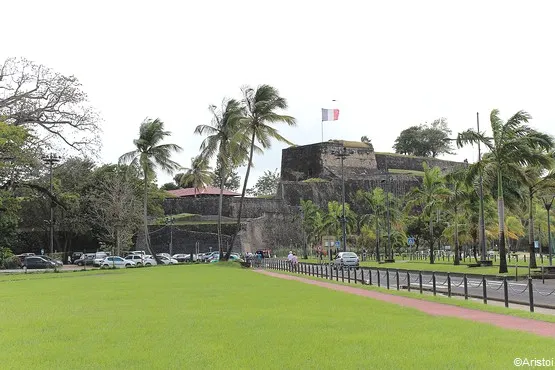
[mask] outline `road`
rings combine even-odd
[[[299,268],[311,275],[325,276],[333,276],[333,280],[354,282],[356,277],[357,284],[364,280],[365,284],[379,285],[387,288],[387,279],[389,274],[389,289],[397,289],[397,270],[369,268],[365,267],[357,270],[351,269],[338,270],[332,269],[328,265],[308,264],[300,264]],[[532,279],[533,302],[535,306],[555,309],[555,280],[546,280],[544,285],[541,279]],[[419,272],[399,270],[398,284],[400,289],[407,289],[409,285],[411,290],[420,291],[420,278],[422,282],[422,290],[433,291],[434,285],[432,272],[423,271],[421,279]],[[452,295],[465,296],[464,278],[462,274],[450,274],[450,284],[448,284],[447,273],[435,272],[435,289],[438,294],[448,295],[450,285]],[[530,299],[528,280],[507,281],[507,294],[509,302],[509,308],[511,303],[529,305]],[[486,295],[488,300],[504,301],[505,291],[503,280],[492,278],[486,278]],[[484,299],[482,277],[467,275],[467,293],[469,297]]]

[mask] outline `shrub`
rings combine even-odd
[[[15,256],[11,256],[3,259],[0,264],[0,268],[5,269],[16,269],[20,267],[20,262],[19,257]]]
[[[327,180],[320,178],[310,178],[305,180],[304,180],[301,182],[308,183],[316,183],[329,182],[329,180]]]

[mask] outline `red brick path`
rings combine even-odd
[[[311,280],[296,276],[288,275],[262,270],[255,270],[258,272],[266,275],[289,280],[293,280],[330,289],[349,293],[371,298],[407,307],[411,307],[431,315],[455,317],[494,325],[502,328],[518,330],[528,332],[547,337],[555,338],[555,323],[552,323],[500,314],[465,308],[439,303],[387,294],[349,286],[334,284],[323,281]]]

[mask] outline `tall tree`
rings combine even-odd
[[[124,154],[120,158],[120,163],[128,163],[132,166],[140,170],[144,181],[143,186],[144,191],[143,198],[143,209],[145,240],[147,249],[154,258],[157,258],[151,249],[148,227],[148,212],[147,208],[148,202],[148,191],[150,179],[154,178],[154,171],[158,169],[171,174],[180,167],[179,164],[171,160],[171,155],[176,152],[180,152],[182,148],[175,144],[162,144],[162,141],[172,133],[165,130],[163,122],[159,118],[152,120],[147,117],[140,126],[139,135],[138,139],[133,140],[136,149]]]
[[[82,91],[80,82],[73,76],[65,76],[46,67],[25,59],[17,58],[8,58],[0,67],[0,91],[4,91],[0,98],[0,115],[9,124],[26,127],[42,138],[47,137],[52,137],[77,150],[92,149],[98,145],[98,113],[88,104],[87,95]]]
[[[226,171],[226,176],[223,180],[224,185],[224,189],[232,191],[236,191],[240,188],[241,184],[241,178],[238,172],[234,166]],[[211,182],[212,186],[216,187],[220,187],[222,179],[221,179],[220,175],[222,172],[222,167],[221,161],[217,158],[215,168],[211,176],[212,178]]]
[[[451,131],[448,127],[446,118],[440,118],[435,120],[430,124],[423,124],[416,126],[412,126],[402,131],[395,141],[393,147],[396,153],[427,157],[436,157],[442,154],[452,154],[451,142],[449,138]]]
[[[273,172],[269,170],[266,170],[263,175],[260,176],[252,189],[248,189],[247,192],[255,196],[269,196],[277,194],[278,185],[280,180],[280,174],[278,169],[276,168]]]
[[[206,187],[210,183],[211,179],[211,167],[209,166],[207,158],[200,155],[191,159],[191,167],[186,169],[185,173],[180,180],[180,185],[183,187],[190,187],[194,188],[194,196],[196,197],[197,192],[201,189]]]
[[[549,151],[553,146],[553,138],[546,134],[536,131],[527,125],[531,117],[526,111],[519,111],[505,122],[499,117],[499,110],[493,109],[490,115],[490,121],[492,136],[488,136],[483,132],[478,132],[472,129],[459,133],[457,139],[457,147],[462,147],[467,144],[483,143],[489,152],[482,159],[485,172],[493,173],[497,181],[498,224],[499,240],[500,264],[499,273],[508,273],[506,254],[505,231],[505,207],[503,187],[503,176],[518,173],[520,166],[548,166],[550,161],[543,155],[541,151]]]
[[[527,188],[528,198],[528,220],[529,232],[528,236],[529,250],[529,266],[536,269],[537,265],[535,254],[534,235],[534,216],[535,210],[534,197],[544,189],[554,187],[555,183],[555,171],[551,171],[542,177],[543,169],[536,167],[525,167],[521,169],[520,174],[523,184]]]
[[[443,203],[451,194],[451,193],[445,184],[444,178],[439,168],[437,167],[430,168],[426,162],[423,162],[424,174],[422,183],[420,187],[413,188],[408,195],[407,210],[418,207],[428,220],[429,223],[430,239],[429,245],[430,249],[430,263],[434,264],[434,240],[433,221],[436,211],[439,210]]]
[[[195,133],[202,135],[207,135],[201,145],[202,156],[208,159],[216,156],[217,167],[219,180],[218,185],[220,189],[218,211],[218,220],[217,224],[218,240],[218,246],[220,254],[220,258],[223,259],[222,236],[222,230],[221,226],[223,202],[223,192],[227,179],[235,168],[246,160],[247,152],[247,137],[243,129],[244,111],[241,105],[237,100],[231,99],[224,99],[220,110],[214,105],[209,106],[209,110],[212,115],[212,120],[210,125],[200,125],[196,127]]]
[[[272,140],[276,140],[293,145],[292,143],[279,134],[277,130],[269,124],[278,123],[285,123],[291,126],[297,125],[294,117],[280,114],[278,110],[284,110],[288,107],[286,99],[280,96],[278,90],[271,86],[267,85],[260,85],[256,89],[246,86],[242,88],[243,98],[243,102],[246,112],[244,131],[250,136],[250,146],[248,162],[240,201],[235,234],[233,236],[225,258],[228,259],[231,253],[234,241],[240,229],[243,205],[253,159],[255,148],[258,143],[262,149],[267,149],[271,147]]]

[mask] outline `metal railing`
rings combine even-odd
[[[534,312],[535,307],[555,309],[555,291],[541,291],[535,286],[532,278],[528,277],[526,284],[509,283],[507,277],[499,278],[488,277],[484,275],[472,275],[444,272],[403,270],[375,267],[361,267],[357,268],[327,264],[301,263],[293,264],[286,260],[276,259],[265,259],[259,267],[319,278],[357,284],[372,285],[388,289],[405,290],[410,291],[416,289],[422,294],[426,291],[434,295],[441,294],[449,297],[460,296],[466,300],[473,298],[482,300],[485,305],[490,301],[504,302],[504,307],[509,307],[509,304],[528,305],[530,312]],[[547,302],[534,302],[535,294]],[[545,298],[551,295],[554,299],[547,301]]]

